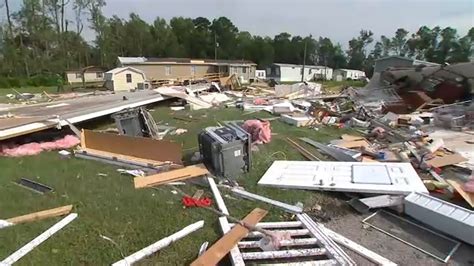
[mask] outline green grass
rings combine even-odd
[[[16,94],[15,90],[20,93],[24,93],[41,94],[45,92],[49,94],[58,94],[57,86],[40,86],[36,87],[29,87],[7,88],[0,88],[0,103],[21,103],[21,101],[14,99],[10,99],[5,96],[8,94]],[[79,85],[65,85],[62,92],[59,93],[83,92],[93,91],[98,88],[92,87],[84,89],[77,87]],[[46,100],[48,98],[43,98]]]
[[[79,217],[69,225],[19,261],[18,265],[101,265],[110,264],[121,259],[120,251],[109,242],[102,239],[100,235],[109,237],[116,241],[124,254],[128,255],[198,220],[205,219],[205,227],[143,261],[144,264],[168,265],[187,265],[195,259],[200,245],[206,241],[212,243],[221,236],[217,217],[209,211],[197,208],[183,209],[179,196],[173,194],[169,186],[161,186],[156,189],[134,190],[131,177],[119,175],[114,166],[76,158],[62,159],[55,151],[29,157],[0,159],[0,218],[7,218],[68,204],[72,204]],[[335,196],[328,197],[326,193],[297,190],[286,190],[257,186],[257,182],[273,161],[278,159],[303,160],[302,156],[284,141],[285,137],[289,136],[295,139],[303,135],[322,142],[335,138],[348,131],[329,128],[323,128],[319,130],[293,127],[278,121],[272,121],[272,132],[276,134],[270,143],[259,146],[259,151],[254,153],[253,166],[250,172],[238,178],[237,182],[249,191],[278,200],[293,204],[299,201],[308,206],[317,203],[323,206],[325,212],[330,216],[343,216],[346,208]],[[167,139],[172,139],[182,144],[187,156],[197,150],[197,133],[205,127],[227,120],[250,119],[254,117],[271,117],[266,111],[243,116],[241,111],[234,109],[205,110],[192,112],[186,111],[173,112],[166,105],[154,109],[152,113],[157,122],[188,129],[188,133],[178,136],[167,136]],[[3,259],[59,220],[57,218],[19,225],[0,230],[0,259]],[[237,217],[243,217],[256,206],[270,210],[264,221],[276,221],[290,218],[288,214],[274,207],[262,203],[242,200],[233,195],[235,199],[223,197],[231,213]],[[26,177],[51,186],[55,191],[45,195],[39,195],[12,183],[20,177]],[[212,197],[211,191],[205,187],[190,184],[180,187],[191,195],[198,189],[204,189],[207,196]],[[173,115],[190,116],[199,120],[190,122],[173,119]],[[229,194],[227,190],[221,189],[222,194]],[[99,172],[108,176],[98,176]]]

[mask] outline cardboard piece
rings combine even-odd
[[[369,147],[370,144],[365,140],[357,140],[353,141],[342,141],[337,143],[336,145],[342,147],[351,149],[352,148]]]
[[[473,209],[474,207],[474,193],[467,192],[462,189],[462,183],[456,180],[452,179],[447,179],[446,182],[448,182],[464,199]]]
[[[105,133],[96,132],[88,130],[83,130],[81,140],[81,148],[85,150],[89,149],[128,156],[141,158],[142,159],[164,162],[172,162],[178,164],[183,164],[181,159],[182,155],[181,145],[170,141],[156,140],[150,138],[134,137]]]
[[[136,189],[155,186],[171,182],[183,180],[199,176],[205,175],[209,173],[206,167],[202,164],[195,165],[189,166],[179,169],[160,173],[153,175],[142,177],[134,177],[134,184]]]
[[[468,161],[468,159],[464,157],[459,154],[455,153],[456,154],[452,154],[434,158],[426,161],[428,164],[434,167],[442,167],[450,165],[452,165],[463,162]]]
[[[203,254],[196,259],[190,266],[199,266],[216,265],[221,259],[225,257],[234,246],[249,233],[248,229],[240,225],[236,225],[227,233],[215,243]],[[268,212],[265,210],[259,208],[255,208],[252,212],[247,215],[242,221],[246,224],[254,226],[261,220],[265,217]]]

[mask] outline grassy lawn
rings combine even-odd
[[[217,217],[208,211],[196,208],[184,209],[179,196],[171,193],[172,188],[163,185],[155,189],[134,190],[132,177],[118,174],[114,166],[76,158],[63,159],[55,152],[47,152],[36,156],[17,158],[0,158],[1,175],[0,182],[0,218],[7,218],[68,204],[72,204],[79,217],[68,226],[19,261],[18,265],[101,265],[110,264],[121,259],[120,250],[109,242],[102,239],[100,235],[110,237],[116,242],[124,254],[128,255],[201,219],[205,220],[204,228],[182,239],[142,262],[145,264],[168,265],[187,265],[195,259],[200,245],[206,241],[212,243],[221,236]],[[293,127],[278,121],[272,121],[272,132],[276,133],[269,144],[259,146],[259,151],[254,153],[252,171],[238,178],[237,182],[247,190],[256,193],[292,204],[302,202],[307,206],[317,203],[333,215],[343,215],[344,210],[340,201],[332,195],[328,197],[326,193],[297,190],[286,190],[256,186],[258,180],[275,159],[303,160],[302,156],[283,140],[288,136],[294,139],[303,136],[325,142],[347,132],[339,129],[323,128],[319,130]],[[242,116],[242,112],[234,108],[228,109],[172,112],[167,106],[160,106],[151,111],[156,121],[181,128],[187,128],[188,132],[179,136],[166,136],[182,144],[187,156],[197,150],[197,133],[203,128],[227,120],[250,119],[254,117],[271,117],[265,111]],[[3,259],[59,220],[58,218],[14,226],[0,230],[0,259]],[[288,214],[268,205],[239,199],[234,196],[235,199],[224,197],[231,214],[237,217],[242,217],[257,206],[270,210],[264,221],[276,221],[290,218]],[[56,189],[52,193],[44,195],[37,194],[11,183],[21,177],[26,177],[48,185]],[[194,184],[179,187],[191,195],[198,189],[204,189],[206,196],[212,197],[211,189]],[[173,119],[173,115],[186,116],[190,115],[198,120],[190,122]],[[221,189],[221,194],[229,194],[226,190]]]

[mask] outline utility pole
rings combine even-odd
[[[301,76],[301,82],[304,82],[305,65],[306,57],[307,43],[307,39],[305,37],[304,47],[304,51],[303,64]]]
[[[215,50],[214,48],[215,57],[215,61],[217,61],[217,46],[218,48],[216,33],[214,33],[214,37],[215,47],[214,46]]]

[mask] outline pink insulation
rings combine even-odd
[[[0,147],[0,155],[3,156],[14,157],[18,157],[30,155],[36,155],[42,152],[42,151],[46,151],[72,148],[80,143],[80,139],[73,135],[67,135],[60,139],[54,141],[48,142],[42,142],[40,143],[34,142],[21,145],[3,144]]]
[[[246,120],[243,125],[243,129],[250,133],[253,142],[262,143],[266,143],[270,142],[271,138],[271,132],[270,123],[269,121],[251,120]]]

